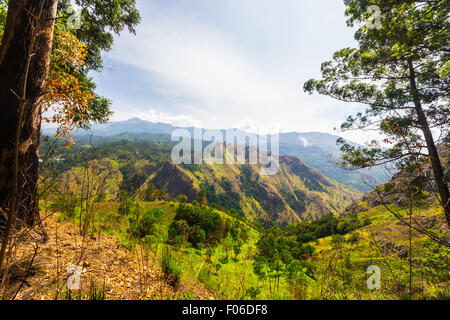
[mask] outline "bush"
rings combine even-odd
[[[155,225],[160,219],[164,214],[163,209],[159,208],[154,208],[144,212],[141,216],[129,216],[130,226],[130,230],[133,235],[141,239],[149,235],[153,234]]]
[[[178,208],[175,218],[169,229],[169,240],[174,244],[176,239],[178,241],[182,238],[186,241],[190,242],[193,246],[197,247],[200,243],[205,244],[215,244],[225,237],[228,231],[227,226],[219,214],[213,210],[196,206],[181,204]]]
[[[310,222],[303,222],[299,224],[286,227],[283,231],[288,235],[296,236],[298,241],[306,243],[337,234],[341,235],[345,235],[370,224],[370,220],[366,218],[360,220],[355,214],[348,217],[338,219],[331,214],[329,214]]]

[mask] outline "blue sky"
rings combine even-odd
[[[342,103],[326,97],[306,95],[302,90],[303,82],[320,75],[320,65],[339,49],[355,45],[353,31],[346,27],[343,0],[138,0],[138,5],[143,19],[136,36],[125,33],[118,37],[112,51],[105,55],[103,72],[92,75],[98,85],[98,92],[113,100],[114,120],[124,120],[133,117],[185,126],[200,126],[206,128],[239,128],[256,132],[291,131],[306,132],[310,131],[333,132],[333,128],[350,114],[354,114],[360,107],[356,105]],[[352,140],[360,142],[367,139],[351,133]]]

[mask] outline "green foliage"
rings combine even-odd
[[[181,203],[187,203],[188,201],[188,197],[186,195],[182,194],[183,195],[178,195],[176,198],[177,201]]]
[[[106,0],[102,1],[92,0],[75,0],[75,3],[81,8],[82,20],[82,27],[76,33],[77,37],[83,42],[89,46],[89,52],[87,70],[101,70],[102,66],[102,62],[101,53],[111,50],[114,40],[114,35],[119,35],[126,27],[130,33],[135,33],[135,27],[140,21],[140,16],[136,6],[135,0]],[[65,14],[70,4],[70,0],[59,0],[58,4],[58,8],[61,13]]]
[[[278,294],[280,279],[282,277],[286,277],[290,280],[292,284],[305,275],[311,278],[314,276],[314,270],[312,265],[305,260],[314,254],[315,249],[311,245],[300,242],[294,237],[284,236],[279,228],[275,227],[261,236],[257,244],[257,252],[254,257],[254,262],[253,269],[256,275],[261,279],[265,279],[272,280],[271,293],[274,297]]]
[[[166,300],[171,301],[178,301],[176,300],[183,301],[190,301],[197,300],[194,298],[194,294],[192,292],[188,291],[189,292],[183,292],[182,294],[178,293],[176,293],[173,295],[167,295]]]
[[[136,163],[141,160],[146,160],[152,162],[158,162],[170,159],[171,146],[167,144],[160,144],[149,142],[133,142],[124,140],[110,143],[104,143],[88,147],[77,143],[68,150],[62,142],[57,142],[54,138],[44,137],[41,140],[41,146],[40,153],[44,156],[51,153],[52,158],[57,158],[64,159],[64,161],[54,161],[48,169],[47,175],[59,175],[75,167],[79,167],[84,165],[86,161],[91,161],[97,159],[111,159],[119,164],[119,170],[123,177],[123,179],[120,185],[120,189],[128,192],[134,194],[139,187],[145,182],[142,172],[136,172]]]
[[[295,260],[288,265],[286,278],[287,276],[288,287],[293,299],[299,300],[303,300],[307,299],[309,290],[308,288],[311,282],[311,277],[307,274],[309,270],[313,270],[312,265],[308,261],[304,260]]]
[[[257,298],[261,293],[261,288],[257,287],[251,287],[247,289],[246,293],[248,297],[252,300],[256,300]]]
[[[222,177],[220,185],[224,191],[223,193],[217,193],[216,188],[213,184],[204,183],[202,187],[206,191],[207,199],[211,206],[215,205],[214,206],[218,209],[224,211],[231,214],[236,217],[243,216],[241,205],[240,206],[241,197],[237,192],[233,192],[230,181],[226,177]]]
[[[435,144],[432,132],[438,132],[445,137],[448,133],[450,118],[448,65],[450,59],[449,48],[450,38],[448,17],[450,13],[448,2],[443,0],[428,2],[424,1],[346,0],[348,25],[352,27],[359,26],[354,36],[358,43],[357,48],[346,48],[336,52],[331,60],[321,65],[322,78],[318,80],[312,79],[305,83],[304,90],[310,93],[316,92],[346,102],[363,104],[367,106],[366,110],[348,118],[341,126],[341,130],[376,130],[386,137],[383,141],[373,141],[365,147],[350,145],[342,139],[338,140],[344,154],[342,165],[349,168],[368,168],[393,162],[401,170],[416,164],[424,156],[430,156],[436,165],[440,160],[435,151]],[[369,28],[367,23],[370,16],[368,9],[370,5],[377,5],[381,11],[379,28]],[[442,184],[441,177],[436,176],[442,198],[448,198],[448,187]],[[434,170],[434,175],[440,175],[439,170]]]
[[[82,300],[91,301],[101,301],[106,300],[105,289],[104,285],[100,287],[101,286],[99,286],[93,282],[91,282],[89,286],[89,292],[74,291],[67,289],[62,292],[62,295],[61,300],[76,301]],[[57,298],[58,300],[59,298],[59,294]]]
[[[86,161],[78,167],[74,167],[60,176],[60,190],[70,192],[76,197],[82,197],[86,200],[98,202],[103,201],[112,201],[116,200],[119,194],[119,187],[122,181],[122,175],[118,169],[118,165],[115,161],[106,158],[98,160]]]
[[[359,236],[357,232],[353,232],[355,233],[352,233],[350,237],[349,237],[347,241],[350,243],[354,244],[358,242],[359,238]]]
[[[414,262],[419,265],[414,271],[415,275],[420,277],[431,284],[435,284],[437,288],[434,298],[447,299],[450,297],[450,291],[448,286],[450,282],[450,248],[441,246],[428,240],[424,240],[422,243],[420,248],[421,252],[420,256],[413,258]]]
[[[129,163],[121,168],[121,171],[123,175],[124,173],[126,178],[125,178],[122,184],[122,188],[132,193],[136,193],[140,186],[142,186],[145,182],[148,176],[143,173],[134,173],[135,169],[134,164]],[[147,197],[148,194],[143,195]]]
[[[184,204],[180,204],[176,212],[175,218],[169,228],[168,235],[170,242],[175,245],[179,246],[187,242],[195,247],[208,246],[213,246],[218,244],[229,235],[232,240],[242,244],[248,237],[248,233],[240,223],[228,220],[224,220],[217,212],[212,209],[198,206],[193,206]],[[239,252],[236,243],[233,249],[236,256]]]
[[[316,220],[309,222],[305,222],[295,225],[287,226],[285,229],[286,234],[297,237],[298,241],[305,243],[314,241],[318,239],[330,236],[336,234],[344,235],[371,223],[364,219],[359,219],[355,214],[345,218],[336,218],[331,213]]]
[[[1,3],[0,1],[0,40],[3,36],[4,28],[6,22],[7,6],[6,1],[4,4],[3,0]]]
[[[125,191],[121,191],[119,194],[119,199],[120,203],[118,211],[119,214],[127,216],[130,215],[134,206],[134,202],[131,198],[130,194],[129,193]]]
[[[197,198],[198,203],[202,206],[206,206],[208,204],[207,199],[207,194],[205,190],[203,189],[199,191]]]
[[[247,194],[253,196],[266,210],[269,208],[265,207],[265,202],[263,198],[261,197],[259,188],[258,187],[258,179],[252,175],[252,170],[250,166],[248,165],[243,165],[240,170],[241,172],[240,179],[242,186],[243,191]]]
[[[331,210],[331,203],[335,210],[340,210],[350,203],[354,195],[344,188],[337,186],[329,185],[325,193],[309,195],[315,191],[308,190],[302,182],[302,178],[308,175],[302,171],[312,170],[305,166],[300,173],[295,169],[283,171],[287,174],[269,178],[267,184],[259,182],[260,177],[257,171],[248,166],[243,166],[241,175],[236,175],[234,170],[242,168],[229,166],[209,167],[202,166],[194,174],[189,171],[184,171],[192,182],[183,180],[180,189],[163,189],[171,195],[159,194],[151,183],[159,185],[163,183],[161,169],[170,159],[171,145],[163,143],[132,141],[121,141],[96,145],[93,138],[92,144],[81,145],[90,139],[82,138],[69,151],[58,143],[53,157],[61,158],[65,161],[55,161],[50,169],[49,174],[56,175],[69,170],[75,166],[81,166],[87,161],[108,158],[117,163],[122,179],[119,189],[135,195],[142,201],[168,200],[182,192],[192,198],[201,189],[199,202],[204,206],[208,203],[213,207],[243,221],[251,220],[269,223],[278,213],[290,211],[287,205],[301,218],[307,220],[320,216],[324,210]],[[41,152],[44,155],[52,147],[53,139],[49,138],[47,142],[43,138]],[[320,185],[327,185],[326,178],[316,173],[317,178],[322,180]],[[287,223],[296,218],[292,216],[286,217]],[[300,162],[295,162],[295,167],[300,166]],[[272,188],[280,192],[269,192]],[[206,191],[206,202],[203,196]],[[177,181],[173,176],[171,180]],[[183,170],[182,166],[177,169]]]
[[[202,208],[198,206],[191,206],[182,204],[178,207],[175,219],[169,229],[169,239],[174,242],[185,241],[189,241],[192,245],[196,246],[200,243],[207,244],[213,244],[218,242],[223,237],[222,233],[225,229],[225,225],[220,215],[211,209]]]
[[[60,213],[59,217],[60,221],[72,221],[75,216],[77,204],[77,200],[71,193],[64,192],[54,198],[49,208],[53,212],[58,212]]]
[[[176,286],[180,282],[182,270],[178,263],[175,261],[171,251],[170,247],[166,246],[163,249],[162,253],[161,262],[161,267],[166,279],[172,286]]]
[[[343,218],[337,218],[330,214],[313,221],[267,230],[247,222],[239,221],[239,212],[230,210],[219,212],[223,207],[219,204],[211,204],[217,211],[195,202],[191,205],[171,202],[139,203],[135,194],[121,191],[117,202],[95,202],[96,222],[101,224],[101,230],[121,236],[123,246],[132,249],[138,243],[160,259],[162,269],[168,282],[175,285],[180,282],[181,276],[200,281],[222,299],[273,299],[277,298],[314,299],[368,299],[398,298],[401,291],[404,295],[408,277],[407,260],[394,255],[381,256],[369,238],[366,227],[370,222],[367,217],[371,217],[373,230],[387,239],[391,235],[382,232],[389,227],[393,234],[403,227],[395,224],[386,212],[380,209],[370,209],[359,216],[353,215]],[[414,274],[418,280],[424,278],[424,293],[420,297],[443,298],[448,297],[448,252],[438,247],[424,243],[414,250]],[[79,153],[74,160],[67,157],[69,161],[83,161],[90,157],[101,159],[102,155],[110,155],[111,159],[118,159],[118,163],[129,178],[129,184],[138,170],[131,162],[148,156],[159,160],[164,146],[146,145],[141,149],[133,143],[117,142],[113,146],[109,145],[82,149],[78,147],[66,155]],[[383,267],[383,290],[378,293],[368,292],[366,285],[366,268],[374,263]],[[247,183],[258,183],[251,174],[251,168],[246,168],[243,173]],[[230,180],[224,178],[219,185],[227,192],[232,190]],[[299,200],[306,200],[307,194],[300,188],[294,193]],[[421,288],[417,279],[413,289],[417,291]],[[393,270],[393,277],[385,264],[390,264]],[[179,296],[168,296],[172,299],[179,299]]]
[[[154,229],[155,225],[161,218],[164,214],[164,211],[160,208],[152,208],[154,209],[147,210],[140,214],[138,209],[136,209],[136,212],[128,217],[130,225],[130,233],[139,239],[141,239],[145,237],[154,233]]]
[[[308,243],[324,237],[332,236],[332,243],[335,248],[340,248],[345,241],[343,235],[355,230],[363,227],[367,221],[361,221],[355,214],[346,218],[339,219],[330,214],[310,222],[305,222],[295,225],[288,226],[281,229],[276,227],[262,234],[257,244],[257,252],[254,257],[253,271],[262,279],[268,279],[269,282],[273,281],[271,294],[275,296],[278,294],[280,278],[286,278],[288,287],[292,296],[298,299],[302,299],[307,298],[309,282],[315,279],[315,273],[313,264],[309,261],[315,254],[315,247]],[[351,241],[357,241],[354,237]]]
[[[158,189],[154,184],[150,184],[143,192],[143,200],[146,201],[154,201],[167,200],[170,198],[169,197],[165,191],[161,190]],[[141,179],[144,181],[147,179]]]
[[[205,207],[174,203],[135,203],[126,192],[121,201],[127,204],[120,215],[117,211],[121,205],[102,202],[95,204],[97,222],[101,224],[101,230],[121,236],[123,246],[131,250],[138,243],[158,256],[166,281],[175,286],[180,283],[182,277],[198,280],[207,288],[213,291],[219,299],[396,299],[408,296],[409,271],[407,258],[401,258],[393,254],[382,257],[370,240],[364,227],[355,232],[349,231],[368,222],[355,216],[339,219],[330,215],[318,220],[281,228],[277,227],[259,232],[251,229],[247,224]],[[413,251],[413,283],[414,297],[421,298],[448,299],[449,263],[449,251],[431,242],[417,242]],[[383,286],[379,292],[368,291],[366,285],[368,265],[377,264],[382,268]],[[377,234],[387,228],[405,228],[374,209],[369,209],[373,221],[371,228]],[[220,221],[210,215],[212,211],[217,213],[222,222],[220,228],[214,229],[211,225]],[[163,243],[168,239],[173,246],[164,243],[163,249],[153,245]],[[179,296],[169,296],[170,299],[183,299]],[[307,243],[300,239],[317,239]],[[174,237],[170,235],[174,228],[177,232]],[[316,238],[330,233],[327,238]],[[90,299],[86,294],[83,299]]]

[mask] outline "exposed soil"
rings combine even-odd
[[[9,264],[10,268],[8,273],[10,277],[7,298],[13,298],[20,285],[22,288],[14,299],[31,300],[45,300],[62,299],[67,292],[68,266],[83,267],[85,271],[81,276],[82,292],[87,293],[94,287],[103,291],[107,300],[152,300],[180,298],[184,295],[192,299],[210,300],[214,298],[213,294],[204,288],[200,283],[192,281],[184,282],[174,287],[168,284],[160,270],[159,264],[151,252],[145,252],[145,249],[137,248],[132,251],[122,247],[119,242],[113,235],[98,234],[94,237],[89,236],[85,237],[80,236],[77,226],[67,222],[58,222],[56,218],[52,216],[43,219],[44,227],[48,235],[48,240],[44,243],[38,243],[38,249],[32,240],[33,234],[28,235],[26,240],[16,245]],[[2,278],[5,271],[0,271]],[[33,262],[30,270],[31,261]]]

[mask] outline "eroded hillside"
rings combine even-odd
[[[79,194],[83,192],[80,188],[83,179],[100,187],[98,198],[108,201],[119,199],[119,190],[139,191],[142,195],[150,187],[155,187],[164,192],[164,199],[173,199],[184,194],[190,202],[197,200],[200,192],[205,193],[208,203],[217,205],[252,220],[269,225],[275,223],[280,225],[315,219],[329,213],[340,215],[346,207],[358,199],[360,193],[342,185],[324,176],[318,171],[308,166],[297,158],[289,156],[280,156],[280,171],[274,176],[265,176],[261,174],[261,167],[257,165],[176,165],[169,158],[169,149],[155,143],[141,143],[121,142],[123,143],[105,144],[87,150],[88,156],[73,164],[70,169],[60,163],[62,174],[60,179],[61,191]],[[62,150],[61,158],[67,158],[71,156],[66,154],[77,151]],[[152,150],[152,159],[147,156],[148,150]]]

